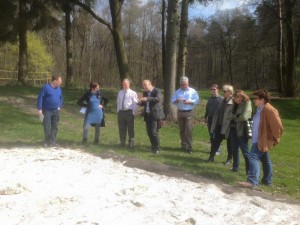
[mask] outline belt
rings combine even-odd
[[[192,109],[190,110],[177,110],[180,112],[188,112],[192,111]]]

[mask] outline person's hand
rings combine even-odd
[[[144,97],[139,100],[142,102],[144,102],[148,100],[146,99],[148,98]]]
[[[100,104],[99,107],[101,109],[104,107]]]
[[[193,103],[192,100],[183,100],[183,103],[186,104],[192,104]]]
[[[43,115],[42,110],[38,110],[38,115],[40,115],[38,116]]]
[[[58,107],[58,111],[62,110],[60,109],[62,108]]]

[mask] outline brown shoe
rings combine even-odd
[[[254,185],[248,182],[238,182],[238,184],[240,187],[252,189],[258,189],[257,185]]]

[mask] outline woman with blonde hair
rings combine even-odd
[[[237,90],[233,95],[234,103],[232,110],[232,112],[228,115],[227,119],[231,121],[230,124],[230,132],[229,136],[231,144],[233,155],[233,166],[231,170],[234,172],[238,172],[240,160],[239,157],[239,147],[243,154],[245,161],[246,170],[246,174],[250,173],[249,172],[249,160],[248,155],[249,157],[248,143],[247,124],[247,120],[251,117],[252,113],[252,109],[251,102],[248,96],[245,92],[241,90]]]

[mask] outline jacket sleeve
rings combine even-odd
[[[147,97],[147,100],[150,102],[158,102],[162,100],[161,92],[160,89],[156,88],[154,89],[155,91],[155,96],[151,97]]]
[[[250,117],[251,119],[252,111],[251,101],[247,101],[249,102],[245,102],[242,113],[237,117],[235,121],[238,122],[247,121]]]
[[[275,145],[279,144],[281,135],[282,135],[283,131],[282,121],[281,120],[278,111],[274,108],[270,110],[268,118],[268,123],[270,127],[273,138],[274,144]]]
[[[82,107],[87,107],[88,106],[87,97],[87,93],[85,93],[77,102],[78,105]]]
[[[109,101],[108,98],[105,97],[102,93],[101,91],[99,94],[101,100],[100,104],[104,106],[106,106],[107,105]]]

